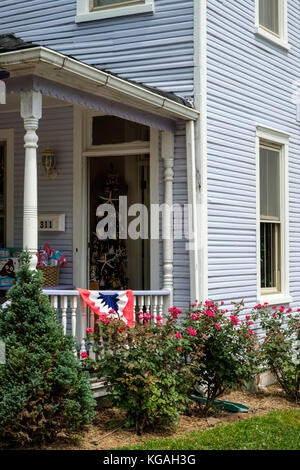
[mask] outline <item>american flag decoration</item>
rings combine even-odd
[[[95,314],[103,318],[110,318],[119,319],[125,323],[130,328],[134,327],[134,303],[133,292],[132,290],[120,291],[110,294],[104,291],[94,291],[77,288],[78,291],[85,305],[88,305]]]

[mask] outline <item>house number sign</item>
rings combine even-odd
[[[65,214],[40,214],[38,218],[38,223],[39,231],[65,231]]]

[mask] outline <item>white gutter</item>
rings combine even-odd
[[[137,100],[142,104],[150,105],[157,109],[161,109],[167,112],[176,118],[187,120],[196,120],[199,116],[199,112],[194,109],[183,105],[130,82],[114,76],[59,53],[44,47],[35,47],[28,49],[3,53],[0,54],[0,68],[10,68],[8,67],[24,64],[46,64],[73,74],[88,80],[98,87],[104,86],[109,90],[123,94]]]

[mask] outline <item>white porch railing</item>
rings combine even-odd
[[[57,290],[46,287],[43,291],[50,299],[51,305],[58,310],[59,321],[61,322],[65,334],[69,333],[77,338],[79,353],[86,351],[85,346],[86,328],[94,326],[94,318],[89,309],[84,309],[79,294],[77,290]],[[161,315],[167,307],[170,294],[169,290],[160,290],[156,291],[133,291],[134,295],[134,306],[136,314],[141,311],[150,313],[156,316]],[[114,293],[116,291],[106,291],[107,294]]]

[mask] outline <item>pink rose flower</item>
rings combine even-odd
[[[212,317],[216,316],[215,315],[215,313],[210,310],[207,310],[206,312],[207,316]]]
[[[93,329],[91,328],[87,328],[86,331],[88,333],[93,333]]]
[[[181,339],[182,337],[183,336],[179,333],[177,333],[176,336],[177,339]]]
[[[195,329],[189,328],[186,330],[191,334],[189,335],[196,336],[197,335],[197,331],[193,330]]]
[[[216,330],[220,330],[220,326],[221,328],[220,324],[215,324],[215,326]]]
[[[84,359],[88,357],[88,354],[86,352],[82,352],[81,354],[81,358]]]

